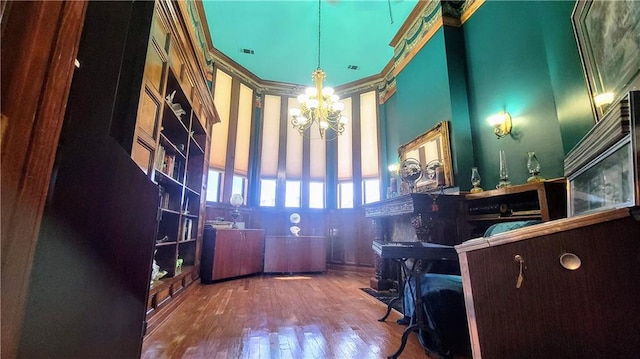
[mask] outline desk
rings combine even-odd
[[[397,351],[387,358],[394,359],[401,354],[411,333],[416,333],[423,348],[430,351],[447,352],[449,351],[441,345],[437,348],[429,347],[423,341],[425,333],[437,339],[438,344],[442,342],[438,331],[431,328],[427,325],[427,314],[424,310],[421,286],[422,275],[430,271],[435,263],[445,261],[457,261],[458,257],[455,249],[451,246],[420,242],[396,242],[386,243],[375,241],[371,248],[382,258],[389,258],[399,265],[408,282],[415,278],[415,291],[411,291],[416,316],[412,316],[410,324],[403,333],[400,346]],[[390,312],[390,303],[384,317],[379,320],[384,321]],[[392,301],[402,298],[404,290],[399,290],[399,297]]]

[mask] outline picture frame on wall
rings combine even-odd
[[[596,122],[600,121],[610,108],[612,104],[618,102],[628,91],[640,89],[640,21],[640,1],[631,0],[608,1],[604,0],[577,0],[572,15],[572,23],[583,68],[584,73],[591,99],[592,108]]]

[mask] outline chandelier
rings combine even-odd
[[[315,87],[310,87],[306,89],[304,94],[297,96],[300,108],[292,108],[288,111],[292,117],[291,122],[292,126],[302,135],[310,136],[310,128],[316,123],[318,127],[319,133],[321,139],[325,139],[325,134],[328,129],[333,130],[335,136],[331,139],[335,138],[343,132],[348,119],[342,115],[344,104],[339,101],[339,96],[335,94],[333,89],[329,87],[323,88],[323,83],[326,76],[325,72],[320,68],[320,46],[321,32],[320,28],[321,20],[321,3],[320,0],[318,2],[318,67],[312,72],[312,77]]]

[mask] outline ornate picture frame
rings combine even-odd
[[[592,108],[596,122],[600,121],[606,112],[629,91],[640,88],[640,23],[636,20],[640,18],[640,2],[632,0],[606,1],[602,0],[577,0],[572,15],[572,22],[583,69],[591,99]],[[607,102],[603,103],[597,100],[605,94],[609,94]]]
[[[419,193],[442,187],[445,188],[454,186],[452,159],[448,121],[440,121],[433,127],[424,133],[398,148],[398,156],[401,163],[408,159],[414,159],[418,161],[423,172],[423,174],[415,185],[415,192]]]

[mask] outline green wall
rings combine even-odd
[[[470,188],[470,167],[475,165],[479,167],[484,189],[493,188],[498,180],[498,150],[506,150],[511,183],[522,184],[527,179],[526,160],[528,151],[536,151],[541,164],[543,177],[550,178],[562,176],[564,156],[593,125],[594,121],[571,25],[572,2],[486,1],[463,26],[460,34],[448,28],[440,29],[396,78],[397,93],[382,106],[387,130],[386,140],[388,161],[394,160],[397,147],[425,131],[438,121],[452,120],[452,146],[457,185],[464,191]],[[497,139],[486,120],[491,115],[504,110],[508,111],[514,119],[512,136]],[[464,42],[464,51],[460,50],[460,42]],[[466,83],[461,80],[461,72],[466,78]]]

